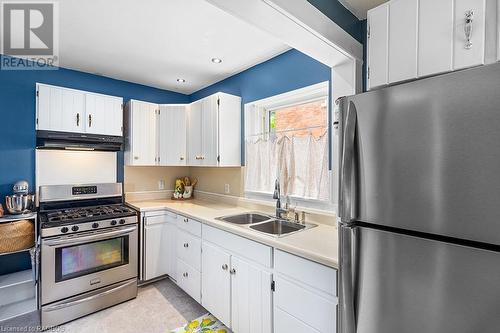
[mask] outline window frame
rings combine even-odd
[[[332,109],[330,103],[330,92],[329,81],[325,81],[319,83],[301,88],[288,92],[245,104],[244,109],[245,115],[245,133],[244,138],[246,141],[250,132],[250,136],[267,135],[272,136],[270,125],[270,112],[280,109],[297,105],[304,104],[322,99],[326,99],[326,123],[325,127],[327,131],[326,135],[333,139],[333,135],[331,121],[331,115]],[[329,165],[328,175],[329,187],[329,196],[328,200],[323,200],[294,196],[290,196],[293,206],[300,208],[312,209],[324,211],[335,211],[335,206],[334,201],[336,197],[334,193],[334,180],[333,165]],[[244,184],[244,194],[245,198],[259,201],[274,202],[273,193],[256,191],[250,191],[246,189],[246,184]],[[260,131],[254,134],[248,126],[247,117],[258,110],[261,114],[253,117],[263,117],[258,121],[261,125]],[[327,153],[330,160],[332,153],[332,142],[329,140],[329,146]]]

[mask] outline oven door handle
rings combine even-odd
[[[43,309],[44,312],[49,312],[69,307],[90,301],[116,292],[133,284],[136,284],[137,282],[138,281],[134,280],[124,284],[108,290],[101,293],[80,299],[77,300],[64,303],[53,305]]]
[[[135,226],[127,228],[113,231],[101,232],[102,233],[92,235],[79,237],[75,238],[65,239],[43,240],[44,244],[52,247],[54,246],[79,244],[84,242],[105,239],[112,237],[120,236],[128,234],[136,230],[138,228]]]

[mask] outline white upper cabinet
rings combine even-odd
[[[191,104],[188,114],[188,165],[195,166],[241,166],[241,97],[223,93],[218,93],[202,99]]]
[[[417,34],[418,0],[394,0],[389,3],[389,42],[388,69],[389,83],[397,82],[415,78],[417,75]]]
[[[484,64],[485,54],[485,0],[455,0],[454,21],[454,56],[453,69],[460,69]]]
[[[157,165],[157,123],[158,107],[156,104],[132,100],[128,104],[127,110],[128,116],[128,139],[126,145],[125,157],[127,165],[142,166]]]
[[[500,33],[492,31],[497,24],[495,15],[489,15],[487,24],[486,11],[497,7],[495,0],[392,0],[368,11],[368,71],[367,75],[368,89],[413,79],[485,64],[486,54],[488,54],[488,61],[494,61],[495,43],[492,36]],[[486,44],[486,40],[493,42]]]
[[[176,166],[182,166],[186,165],[187,158],[186,153],[186,145],[187,127],[186,122],[187,114],[187,106],[182,104],[177,105],[159,105],[159,111],[159,165]]]
[[[368,32],[368,89],[388,84],[388,5],[384,4],[368,12],[367,20]]]
[[[122,136],[123,116],[122,106],[123,102],[122,98],[60,87],[42,84],[37,84],[37,130],[45,130],[118,136]]]
[[[103,134],[117,136],[122,136],[123,113],[122,108],[122,99],[114,97],[89,93],[85,93],[86,127],[86,133],[99,134]]]
[[[442,0],[438,1],[432,0],[420,0],[419,9],[419,35],[418,58],[418,76],[422,77],[438,73],[448,72],[452,70],[453,47],[453,0]]]

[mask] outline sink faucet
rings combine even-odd
[[[286,209],[289,207],[283,208],[281,206],[281,201],[280,186],[279,179],[276,179],[275,182],[275,186],[274,190],[273,199],[276,199],[276,217],[279,218],[283,218],[282,215],[282,214],[287,213],[288,210]]]

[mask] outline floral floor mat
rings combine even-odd
[[[231,331],[223,324],[212,315],[207,313],[206,315],[200,317],[195,319],[183,326],[171,331],[171,333],[231,333]]]

